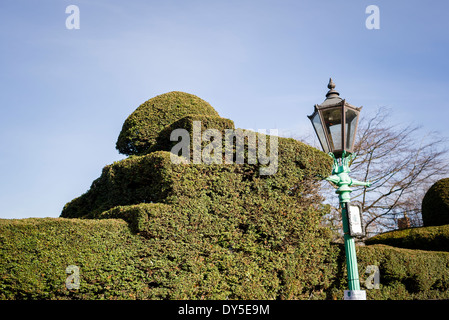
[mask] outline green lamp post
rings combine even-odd
[[[340,95],[335,89],[335,85],[330,78],[328,86],[329,90],[323,103],[319,105],[315,105],[314,113],[309,117],[323,149],[327,153],[333,158],[333,166],[332,175],[324,179],[335,184],[338,188],[336,191],[339,197],[342,215],[343,227],[349,290],[345,290],[345,299],[366,300],[365,291],[360,290],[360,286],[357,263],[354,237],[364,234],[363,233],[361,222],[361,208],[356,206],[350,206],[350,200],[351,186],[370,186],[370,182],[361,182],[349,177],[350,170],[349,166],[355,157],[353,151],[357,127],[361,108],[354,107],[338,96]]]

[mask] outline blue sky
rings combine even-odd
[[[125,157],[115,150],[115,143],[124,121],[141,103],[159,94],[176,90],[192,93],[207,101],[224,117],[234,120],[236,127],[258,129],[278,129],[283,136],[298,136],[312,132],[307,116],[313,112],[313,105],[324,101],[328,79],[332,77],[341,96],[354,105],[364,107],[363,113],[385,105],[393,110],[393,120],[420,125],[426,130],[436,130],[449,137],[448,118],[449,58],[449,2],[443,1],[318,0],[314,1],[188,1],[48,1],[1,0],[0,5],[0,89],[0,218],[57,217],[65,203],[87,191],[104,166]],[[370,30],[365,27],[367,5],[378,5],[380,12],[380,30]],[[80,12],[80,29],[67,30],[65,9],[70,5],[78,5]]]

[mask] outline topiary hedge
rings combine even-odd
[[[186,129],[190,139],[191,150],[193,153],[193,121],[201,121],[201,132],[207,129],[217,129],[222,135],[221,145],[226,147],[225,130],[235,128],[231,120],[208,114],[188,114],[160,127],[153,140],[147,137],[146,154],[133,156],[106,166],[87,192],[65,205],[60,217],[100,219],[122,218],[129,223],[131,230],[144,238],[152,253],[151,261],[160,261],[162,265],[152,268],[151,286],[158,298],[266,299],[306,297],[313,288],[323,286],[329,276],[324,268],[312,268],[317,265],[322,266],[327,262],[330,245],[328,232],[319,225],[321,216],[328,212],[328,207],[320,204],[321,199],[317,192],[319,177],[330,174],[332,160],[326,154],[293,139],[277,138],[278,145],[271,144],[272,137],[265,135],[256,137],[266,139],[266,155],[277,152],[276,173],[272,175],[261,175],[261,169],[271,164],[249,163],[249,147],[251,131],[237,130],[235,143],[231,147],[233,161],[237,158],[237,151],[244,152],[244,163],[192,163],[192,153],[179,163],[172,161],[174,155],[169,152],[177,141],[170,141],[170,134],[175,129]],[[160,105],[171,105],[161,101],[163,95],[157,97]],[[243,144],[238,151],[237,142],[240,137]],[[226,155],[223,147],[220,159],[225,159]],[[259,142],[253,150],[258,154]],[[209,144],[207,140],[202,142],[202,146]]]
[[[445,178],[438,181],[427,191],[423,199],[422,206],[422,217],[424,226],[435,226],[449,224],[449,178]]]
[[[119,152],[126,155],[141,155],[147,153],[149,149],[156,143],[156,139],[159,133],[168,125],[190,114],[201,115],[219,116],[213,107],[205,101],[194,95],[182,92],[174,91],[173,92],[165,93],[148,100],[142,104],[125,120],[117,141],[116,147]]]

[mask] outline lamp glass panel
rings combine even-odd
[[[339,150],[343,149],[342,140],[342,110],[339,106],[338,108],[328,109],[322,111],[322,115],[326,130],[328,134],[331,151],[335,150]]]
[[[318,112],[316,112],[312,119],[312,123],[315,129],[321,145],[323,149],[324,152],[328,153],[330,152],[327,144],[323,127],[321,122],[320,117]]]
[[[346,144],[345,149],[348,151],[352,152],[353,147],[355,138],[357,122],[359,114],[359,113],[354,110],[350,109],[346,109],[346,139]]]

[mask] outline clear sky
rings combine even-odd
[[[283,136],[299,136],[311,131],[311,126],[306,116],[312,113],[313,105],[324,101],[328,79],[332,77],[341,96],[354,105],[364,107],[362,113],[383,106],[391,107],[394,120],[421,125],[427,130],[436,130],[449,137],[449,98],[449,1],[317,0],[313,1],[213,0],[141,1],[95,0],[83,1],[41,0],[37,1],[0,0],[0,109],[0,218],[57,217],[65,203],[87,191],[105,165],[124,158],[115,150],[115,143],[124,121],[141,103],[159,94],[176,90],[194,94],[207,101],[224,117],[232,119],[238,128],[278,129]],[[80,29],[66,29],[66,8],[69,4],[79,6]],[[379,6],[380,29],[367,29],[365,23],[369,15],[365,11],[368,5]]]

